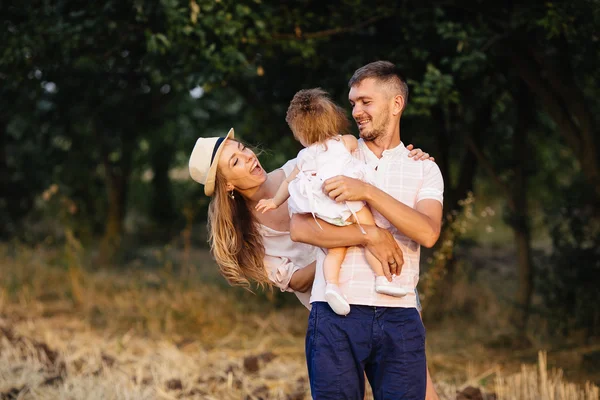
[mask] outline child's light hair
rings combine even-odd
[[[291,102],[287,111],[286,120],[296,139],[307,146],[316,143],[321,143],[329,139],[334,138],[341,134],[347,134],[349,129],[350,123],[343,109],[335,104],[329,97],[325,91],[319,88],[301,90],[296,93]]]

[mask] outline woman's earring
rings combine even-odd
[[[233,199],[235,198],[233,190],[229,192],[230,198]]]

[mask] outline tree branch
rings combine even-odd
[[[496,172],[492,164],[470,136],[467,136],[465,140],[469,148],[475,155],[482,166],[488,173],[494,182],[500,189],[502,191],[507,194],[507,203],[510,209],[514,213],[516,210],[516,206],[513,198],[512,197],[510,188],[499,176]]]
[[[565,38],[562,36],[557,45],[559,56],[561,59],[561,69],[557,68],[555,64],[548,62],[542,54],[534,49],[530,48],[528,49],[531,55],[545,70],[545,76],[549,84],[555,92],[561,95],[561,100],[571,116],[572,122],[575,126],[579,127],[579,131],[585,152],[592,151],[591,158],[596,159],[597,146],[594,137],[596,134],[596,130],[594,118],[583,94],[576,84],[573,71],[571,70],[569,48]]]
[[[310,39],[321,38],[355,31],[385,18],[389,18],[391,15],[386,16],[374,16],[358,24],[346,27],[333,28],[321,31],[305,33],[297,26],[295,34],[281,33],[275,33],[271,36],[277,40],[288,40],[295,39],[299,40],[304,39]]]
[[[531,91],[541,100],[548,114],[556,123],[559,132],[573,151],[581,166],[583,174],[594,187],[596,197],[600,198],[600,168],[597,155],[597,146],[594,136],[593,122],[585,111],[585,101],[571,88],[564,86],[558,73],[545,62],[541,64],[536,61],[531,51],[525,50],[517,43],[512,42],[510,48],[511,60],[522,80],[529,86]]]
[[[529,86],[531,91],[541,100],[549,114],[558,126],[561,133],[578,158],[581,158],[582,149],[577,127],[573,123],[568,112],[558,100],[559,96],[544,82],[540,73],[542,67],[525,53],[519,49],[519,45],[515,43],[511,43],[510,50],[512,63],[516,68],[519,75],[524,82]]]

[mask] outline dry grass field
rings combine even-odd
[[[0,247],[0,399],[306,399],[310,398],[303,351],[307,311],[294,303],[276,301],[279,295],[254,295],[245,291],[227,288],[215,275],[215,269],[206,251],[193,254],[194,263],[201,266],[185,273],[173,271],[168,261],[156,268],[139,268],[135,261],[126,269],[105,269],[94,271],[84,267],[87,261],[75,242],[68,241],[65,247],[52,250],[40,247],[34,249],[13,245]],[[448,335],[444,332],[428,331],[430,364],[441,399],[511,399],[598,400],[598,387],[585,382],[569,383],[561,371],[549,368],[546,353],[539,353],[538,362],[521,366],[521,360],[497,357],[473,341],[473,337],[466,328],[461,335]],[[462,344],[451,338],[464,337]]]

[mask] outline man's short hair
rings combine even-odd
[[[395,96],[400,94],[404,99],[405,104],[407,103],[409,94],[408,86],[402,74],[394,64],[388,61],[375,61],[364,66],[356,70],[348,83],[348,87],[350,88],[361,83],[364,79],[372,78],[388,86],[391,94]]]

